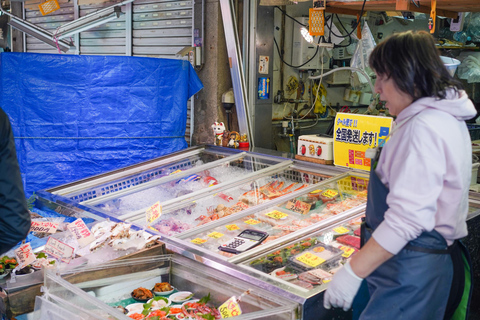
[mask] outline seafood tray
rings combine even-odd
[[[275,294],[270,290],[261,288],[182,256],[168,255],[147,259],[133,259],[120,262],[106,264],[95,270],[84,269],[89,276],[82,278],[80,282],[70,282],[57,276],[53,273],[48,273],[45,278],[44,294],[42,301],[75,315],[81,319],[106,319],[112,317],[116,319],[141,319],[141,313],[161,316],[170,315],[174,319],[183,319],[194,313],[210,314],[212,319],[221,319],[220,312],[226,308],[222,305],[234,296],[243,314],[249,315],[249,319],[294,319],[298,304]],[[151,291],[159,283],[170,283],[173,290],[166,293]],[[36,304],[36,312],[46,314],[48,310],[43,310]]]
[[[342,267],[346,260],[352,257],[357,251],[356,249],[347,245],[337,242],[334,238],[334,234],[342,233],[344,237],[346,235],[352,236],[354,231],[359,228],[359,222],[362,216],[361,214],[353,218],[331,227],[325,228],[301,239],[270,250],[266,253],[249,259],[240,264],[248,270],[252,269],[262,274],[265,274],[271,277],[272,281],[279,281],[279,285],[283,287],[285,286],[298,287],[311,291],[319,288],[330,280],[335,272]]]

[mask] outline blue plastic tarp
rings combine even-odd
[[[189,61],[152,58],[113,56],[62,55],[23,53],[1,53],[0,58],[0,105],[9,116],[15,138],[18,158],[27,196],[34,192],[127,166],[186,148],[185,134],[187,114],[187,100],[203,87]]]

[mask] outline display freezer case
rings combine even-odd
[[[121,263],[117,262],[108,263],[97,268],[83,270],[82,277],[72,278],[67,281],[50,272],[45,276],[44,295],[38,299],[33,319],[130,319],[125,312],[130,316],[143,312],[147,314],[155,309],[153,304],[146,306],[132,298],[132,292],[139,288],[152,289],[158,283],[168,283],[173,286],[173,292],[161,296],[162,304],[157,308],[166,307],[161,311],[174,316],[173,319],[191,319],[178,315],[186,313],[192,315],[193,309],[188,309],[187,302],[194,302],[198,299],[209,297],[208,308],[200,307],[194,312],[213,315],[216,320],[220,318],[220,312],[224,312],[223,304],[232,297],[240,298],[239,305],[242,313],[236,319],[297,319],[298,304],[267,290],[233,277],[221,270],[216,270],[193,260],[177,255],[169,255],[161,257],[129,260]],[[186,292],[187,297],[179,297],[179,291]]]

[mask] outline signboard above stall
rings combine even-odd
[[[369,158],[365,157],[365,151],[370,148],[374,148],[382,144],[383,139],[388,135],[391,129],[393,119],[389,117],[362,115],[347,113],[337,113],[335,121],[334,134],[334,165],[369,171],[371,163]]]

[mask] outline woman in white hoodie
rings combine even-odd
[[[368,61],[377,75],[375,88],[391,114],[396,116],[396,125],[385,145],[377,150],[376,157],[372,160],[364,234],[365,245],[333,278],[324,296],[324,308],[339,307],[348,310],[364,278],[368,285],[368,302],[361,313],[360,319],[451,319],[453,314],[467,313],[468,297],[458,309],[464,290],[469,292],[470,286],[456,286],[465,282],[463,257],[469,256],[459,239],[467,235],[468,194],[471,174],[471,141],[465,121],[476,115],[476,110],[458,81],[453,78],[443,64],[432,36],[425,31],[415,32],[409,31],[391,36],[375,47]]]

